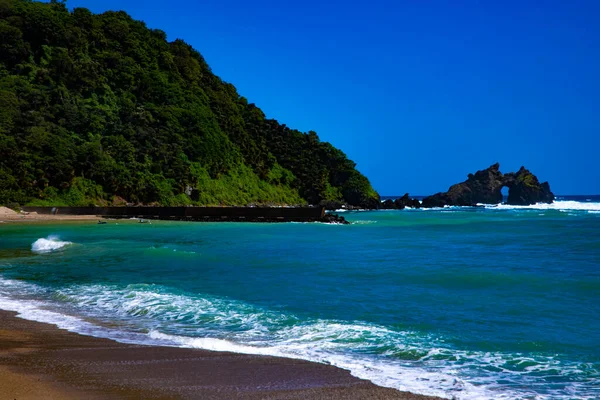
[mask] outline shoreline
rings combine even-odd
[[[53,324],[20,318],[17,311],[0,310],[0,398],[31,399],[70,399],[141,398],[230,399],[235,398],[254,399],[382,399],[432,400],[436,398],[378,386],[369,381],[352,376],[349,371],[334,366],[299,359],[185,348],[121,343],[111,339],[89,336],[62,329]],[[5,214],[0,215],[0,224],[57,223],[93,223],[102,218],[96,215]]]
[[[317,206],[295,207],[166,207],[159,206],[153,207],[148,206],[122,207],[23,207],[19,213],[0,205],[0,222],[30,221],[47,220],[83,220],[124,219],[157,220],[195,222],[247,222],[270,223],[295,222],[320,222],[327,223],[348,224],[344,217],[333,214],[327,214],[324,207]]]
[[[329,365],[294,359],[183,348],[125,344],[108,339],[86,336],[60,329],[54,325],[18,318],[16,312],[0,310],[0,372],[3,378],[0,382],[0,397],[24,399],[67,399],[142,398],[165,399],[175,398],[196,399],[376,399],[434,400],[440,398],[414,394],[378,386],[369,381],[354,377],[348,371]]]
[[[103,219],[96,215],[68,215],[64,214],[60,215],[46,214],[39,214],[36,212],[17,212],[6,207],[0,206],[0,223],[16,223],[31,222],[54,221],[97,221]]]

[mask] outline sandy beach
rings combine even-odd
[[[84,336],[58,329],[52,325],[34,322],[17,318],[13,312],[0,311],[0,398],[20,399],[105,399],[109,398],[150,399],[404,399],[426,400],[435,398],[383,388],[351,376],[347,371],[323,364],[291,359],[168,347],[141,346],[118,343],[110,340]]]
[[[43,221],[88,221],[97,220],[102,219],[95,215],[68,215],[64,214],[58,215],[40,214],[33,212],[32,213],[20,212],[20,213],[6,207],[0,207],[0,223],[30,222]]]
[[[425,400],[434,398],[380,387],[352,376],[348,371],[328,365],[293,359],[179,348],[130,345],[104,339],[80,335],[59,329],[53,325],[21,319],[13,312],[0,310],[0,398],[20,399],[111,399],[115,398],[136,399],[291,399],[406,399]],[[9,223],[26,223],[60,221],[92,221],[100,219],[94,215],[48,215],[18,213],[5,207],[0,207],[0,220]]]

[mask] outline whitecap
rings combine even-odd
[[[452,348],[442,338],[417,332],[401,331],[363,321],[342,321],[322,319],[302,320],[292,315],[273,311],[232,299],[173,292],[170,288],[143,284],[123,286],[105,285],[75,285],[51,293],[36,285],[4,280],[0,276],[0,308],[16,310],[25,318],[56,324],[61,328],[129,343],[150,344],[293,358],[325,363],[349,370],[354,376],[371,381],[379,385],[417,393],[455,399],[547,399],[570,398],[564,394],[571,389],[586,394],[594,388],[578,386],[578,382],[568,383],[566,388],[549,393],[535,393],[534,388],[540,372],[560,369],[562,374],[576,376],[580,373],[581,365],[565,363],[554,358],[540,355],[530,356],[497,352],[482,352]],[[99,321],[119,320],[137,327],[139,333],[125,332],[93,325],[82,318],[66,315],[56,312],[63,303],[69,303],[69,309]],[[44,297],[53,296],[54,300],[47,303],[9,299],[3,295],[10,293],[38,293]],[[511,367],[526,361],[536,363],[522,370]],[[491,366],[500,372],[485,372],[481,366]],[[498,383],[501,379],[512,381],[514,387]],[[412,354],[408,359],[397,354]],[[591,364],[586,370],[597,368]],[[527,390],[526,382],[532,383]],[[369,356],[378,353],[381,357]]]
[[[600,203],[597,202],[593,203],[564,200],[560,200],[549,204],[543,203],[539,203],[531,205],[523,206],[503,204],[494,205],[486,204],[477,204],[487,209],[506,210],[556,210],[565,212],[572,211],[600,211]]]
[[[56,236],[50,236],[46,238],[41,238],[37,240],[32,244],[31,248],[32,252],[39,253],[46,253],[55,251],[64,248],[64,247],[72,244],[72,242],[66,241],[62,241]]]

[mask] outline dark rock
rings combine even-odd
[[[342,216],[337,215],[339,214],[332,214],[330,213],[321,218],[319,222],[329,223],[336,224],[341,224],[346,225],[351,224]]]
[[[479,203],[490,204],[498,204],[502,202],[502,187],[509,187],[508,203],[518,205],[534,204],[538,202],[552,203],[554,197],[547,182],[540,184],[536,176],[523,167],[516,173],[511,173],[504,175],[499,171],[499,164],[497,163],[488,168],[469,175],[467,181],[451,186],[447,192],[433,195],[426,198],[422,201],[422,206],[427,208],[448,206],[474,206]]]
[[[514,173],[505,175],[505,182],[506,186],[509,186],[509,193],[507,203],[513,205],[529,205],[537,203],[552,203],[554,199],[554,196],[550,189],[548,182],[540,183],[537,177],[524,167],[521,167],[519,171],[515,174]]]
[[[423,207],[441,207],[445,205],[466,206],[474,205],[478,203],[497,204],[502,201],[502,195],[501,190],[504,185],[503,176],[499,169],[499,164],[497,163],[487,169],[478,171],[474,174],[469,174],[467,180],[461,183],[451,186],[447,193],[439,193],[423,200]]]
[[[408,193],[405,194],[405,195],[400,198],[396,199],[394,203],[395,204],[395,208],[399,209],[403,209],[407,207],[415,208],[419,208],[421,207],[421,203],[417,200],[412,198],[410,198]]]
[[[444,206],[449,204],[448,196],[444,193],[437,193],[437,194],[424,198],[420,205],[424,208],[444,207]]]
[[[394,208],[400,210],[405,209],[406,205],[401,201],[399,200],[401,199],[396,199],[394,202]]]
[[[332,201],[324,200],[319,203],[319,205],[325,207],[326,210],[330,211],[334,211],[345,207],[346,206],[343,202],[339,201]]]
[[[360,208],[364,209],[375,210],[380,209],[381,207],[381,202],[379,198],[379,196],[376,197],[378,198],[370,198],[363,200],[360,204]]]
[[[390,199],[388,199],[381,203],[381,208],[386,209],[392,209],[396,208],[394,201]]]

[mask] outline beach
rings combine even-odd
[[[134,220],[80,221],[17,219],[0,225],[0,310],[0,348],[1,398],[251,398],[351,399],[424,398],[409,393],[459,399],[546,399],[597,398],[598,389],[598,287],[597,256],[600,201],[587,197],[562,199],[551,205],[397,210],[344,212],[351,225],[308,223],[265,224],[162,221],[141,224]]]
[[[353,377],[349,372],[332,366],[293,359],[169,347],[130,345],[106,339],[85,336],[59,329],[53,325],[18,318],[14,312],[0,310],[0,397],[23,400],[44,398],[48,400],[125,398],[168,399],[174,398],[193,399],[387,399],[425,400],[434,398],[377,386],[370,382]],[[3,206],[0,210],[0,221],[14,224],[34,222],[71,221],[91,221],[99,219],[94,215],[46,215],[34,213],[17,213]]]
[[[347,371],[326,365],[291,359],[190,349],[122,344],[110,340],[80,335],[62,330],[50,325],[17,318],[13,312],[0,311],[0,397],[20,399],[82,399],[126,398],[169,399],[173,398],[194,399],[405,399],[423,400],[436,398],[411,394],[377,386],[369,382],[354,377]]]
[[[86,221],[97,220],[102,219],[95,215],[73,215],[61,214],[57,215],[47,214],[40,214],[33,212],[30,213],[24,212],[19,213],[6,207],[0,207],[0,223],[30,222],[45,221]]]

